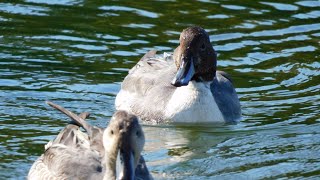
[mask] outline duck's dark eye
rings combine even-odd
[[[110,133],[113,135],[114,133],[112,129]]]
[[[200,50],[203,50],[201,51],[205,50],[206,46],[205,48],[205,44],[202,44],[200,48]]]
[[[140,137],[140,131],[137,131],[136,134],[136,136]]]

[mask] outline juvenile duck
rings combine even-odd
[[[45,152],[35,161],[30,170],[27,178],[31,180],[40,179],[115,179],[152,179],[141,155],[145,140],[144,134],[136,116],[129,114],[124,111],[117,111],[112,117],[108,127],[104,129],[88,124],[83,120],[89,115],[86,113],[81,114],[80,117],[58,105],[48,102],[48,104],[61,111],[73,119],[74,123],[67,125],[57,136],[54,140],[49,142],[45,147]],[[78,127],[83,127],[87,132],[87,134],[81,131]],[[117,160],[120,165],[120,169],[116,169]],[[117,178],[117,170],[119,174]]]

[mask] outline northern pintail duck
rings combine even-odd
[[[230,78],[228,74],[222,71],[216,71],[217,58],[216,53],[210,42],[209,36],[205,30],[200,27],[190,27],[182,31],[180,38],[180,45],[174,50],[173,54],[156,55],[156,51],[151,51],[144,55],[138,63],[130,70],[121,85],[121,89],[116,98],[115,102],[117,110],[125,110],[137,115],[143,120],[152,121],[158,123],[167,121],[176,123],[187,122],[195,123],[199,122],[203,123],[208,122],[221,122],[234,123],[239,121],[241,117],[241,112],[239,100]]]
[[[86,123],[84,120],[89,114],[83,113],[78,116],[58,105],[48,102],[48,104],[64,113],[72,118],[74,124],[67,125],[57,136],[54,140],[49,142],[45,147],[45,152],[35,161],[30,170],[27,178],[31,180],[44,179],[102,179],[106,180],[113,179],[152,179],[146,166],[144,160],[140,155],[144,145],[145,139],[144,134],[136,116],[129,114],[124,111],[117,111],[113,116],[107,128],[103,129]],[[88,133],[82,132],[78,127],[83,127]],[[121,169],[116,169],[117,161],[120,165]],[[117,171],[119,172],[117,178]]]

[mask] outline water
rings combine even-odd
[[[218,52],[218,68],[231,74],[241,101],[243,116],[243,120],[237,125],[205,127],[153,126],[144,125],[147,141],[143,154],[155,179],[253,179],[320,178],[320,80],[319,42],[320,38],[320,1],[285,0],[278,2],[243,0],[209,1],[203,0],[195,2],[177,1],[134,2],[130,1],[111,2],[72,0],[53,1],[37,0],[8,0],[0,2],[0,167],[0,179],[24,179],[32,163],[43,151],[44,144],[55,136],[68,120],[65,116],[45,105],[44,100],[51,100],[77,113],[88,111],[92,113],[90,124],[105,126],[114,111],[114,99],[127,72],[148,50],[171,51],[177,46],[180,31],[190,25],[200,25],[208,31],[213,45]]]

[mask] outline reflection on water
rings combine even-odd
[[[46,142],[52,139],[68,120],[62,115],[43,104],[45,100],[51,100],[78,113],[88,111],[92,113],[90,124],[105,126],[114,111],[114,99],[127,72],[147,50],[172,51],[177,45],[180,32],[189,25],[200,25],[208,31],[213,45],[218,52],[218,68],[231,74],[241,101],[243,116],[243,121],[237,125],[205,127],[155,126],[144,126],[147,140],[144,154],[151,171],[157,179],[221,179],[308,178],[320,178],[320,130],[319,121],[320,85],[319,81],[320,71],[319,55],[320,29],[320,1],[299,0],[275,2],[265,1],[210,1],[202,0],[193,2],[175,1],[131,2],[132,1],[110,2],[75,0],[32,0],[16,1],[0,1],[0,4],[0,148],[0,179],[24,179],[32,163],[41,153]]]

